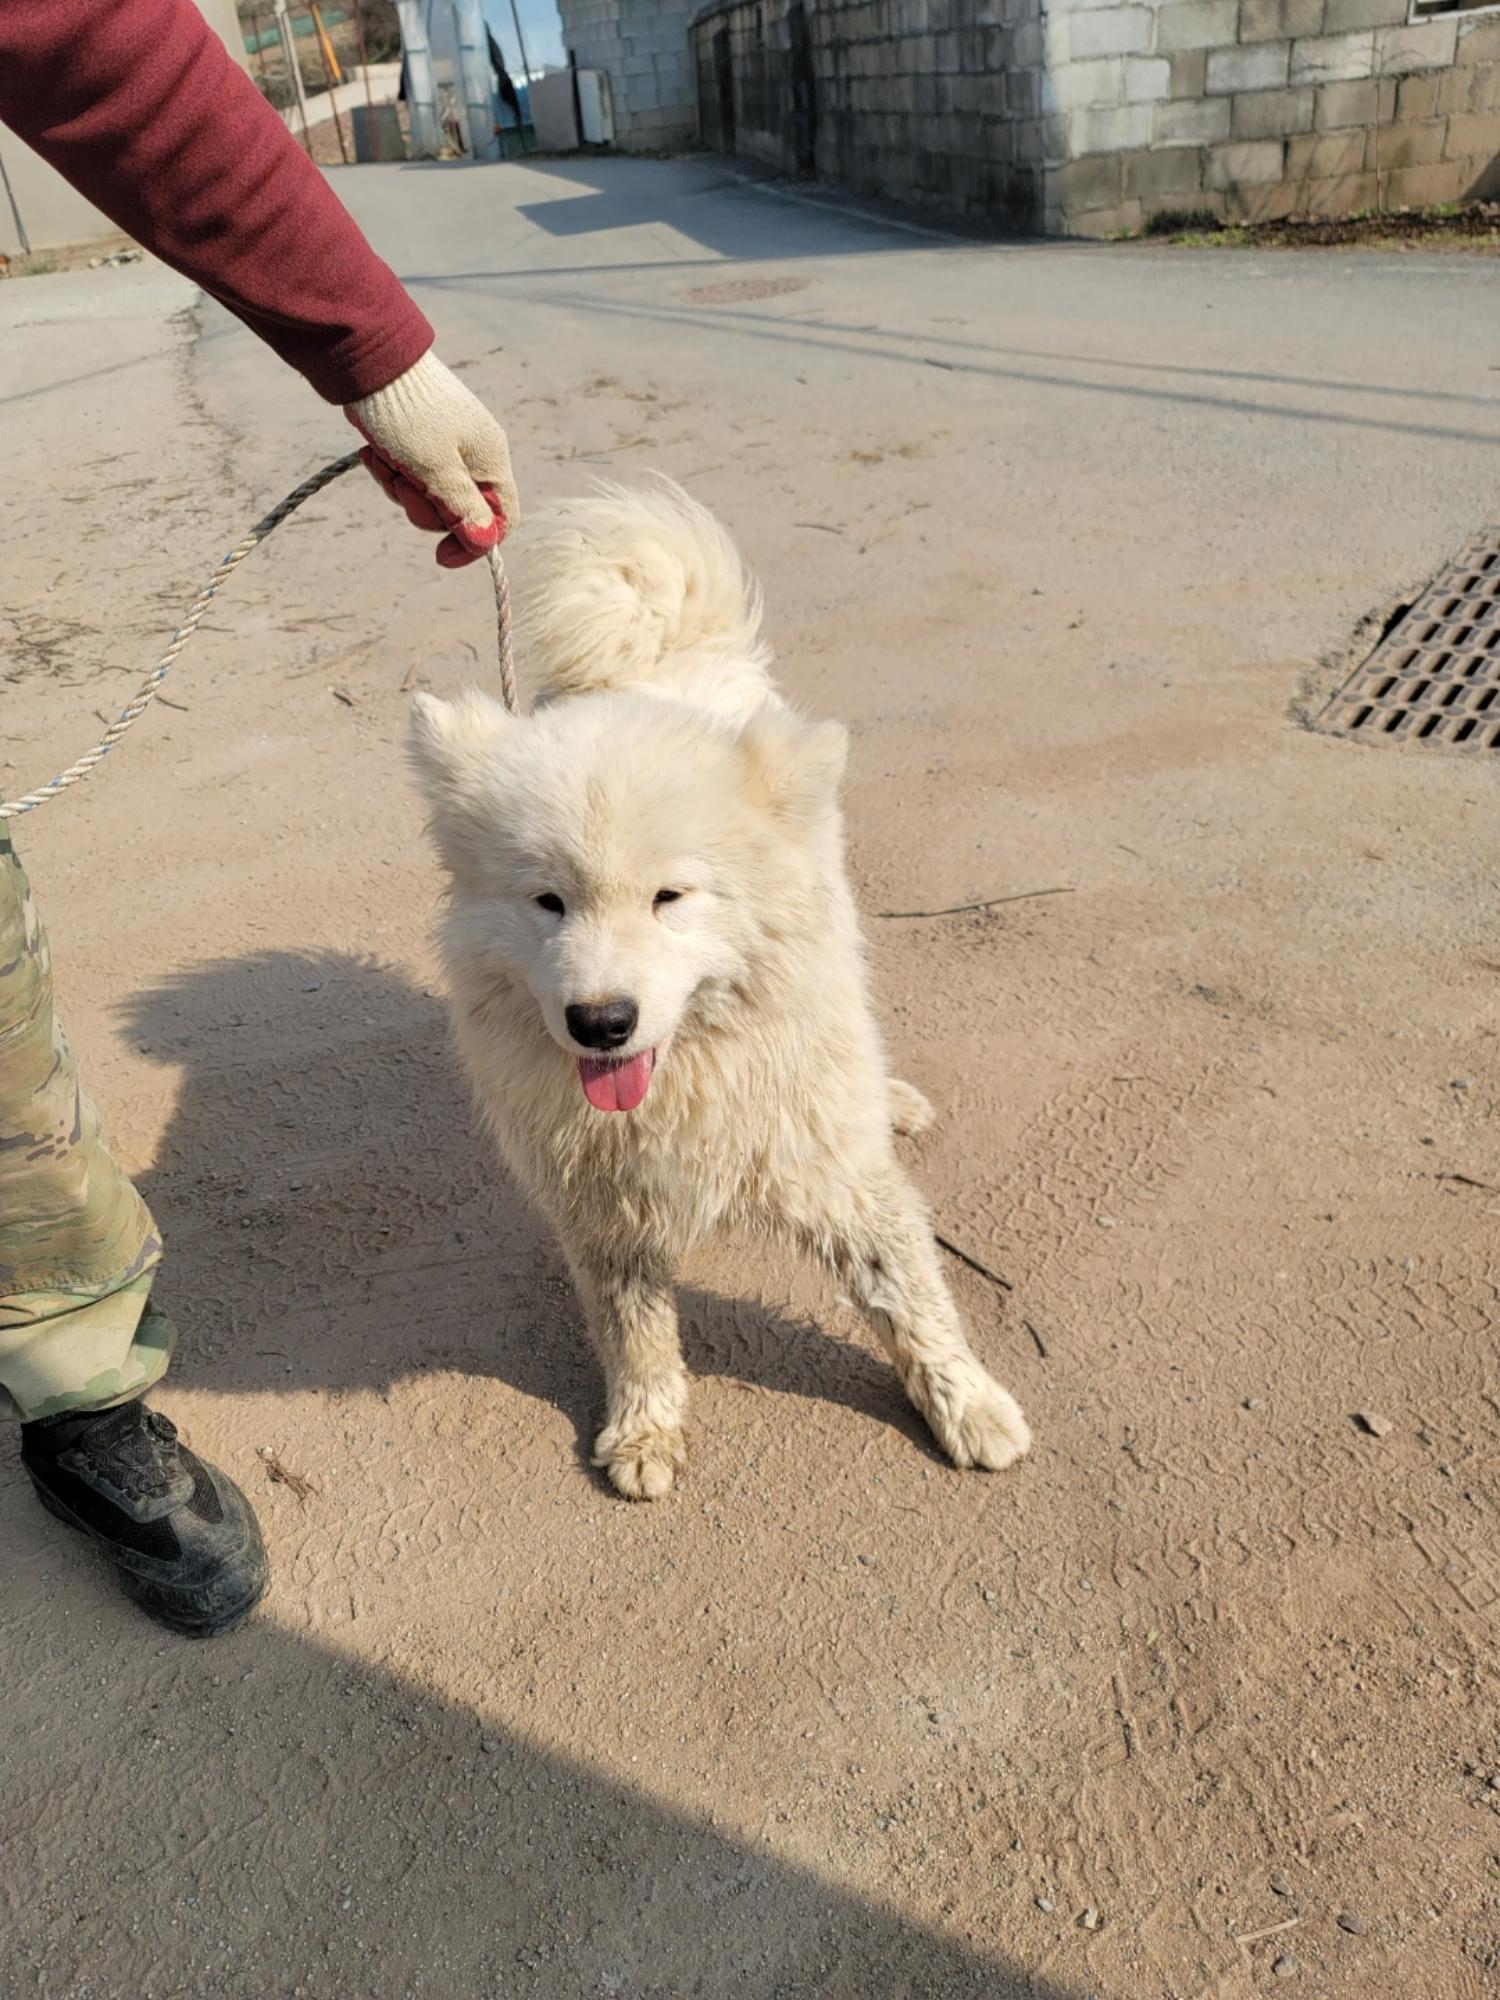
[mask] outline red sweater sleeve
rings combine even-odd
[[[433,330],[388,266],[374,255],[349,213],[191,0],[0,0],[0,118],[124,231],[222,302],[331,402],[344,403],[385,387],[431,347]]]

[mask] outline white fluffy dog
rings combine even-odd
[[[944,1281],[925,1207],[895,1159],[891,1129],[919,1130],[932,1115],[920,1092],[888,1078],[843,861],[838,789],[847,747],[842,726],[801,720],[772,686],[757,593],[722,527],[665,481],[642,493],[611,489],[558,511],[528,553],[523,635],[538,697],[534,713],[516,720],[485,694],[415,699],[412,754],[451,892],[443,936],[456,1032],[479,1105],[509,1168],[558,1233],[607,1379],[607,1412],[594,1457],[621,1494],[648,1499],[667,1493],[683,1463],[687,1389],[673,1297],[674,1270],[690,1246],[728,1224],[775,1232],[819,1256],[866,1311],[910,1398],[956,1465],[1003,1469],[1029,1447],[1022,1411],[971,1352]]]

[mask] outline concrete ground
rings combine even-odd
[[[975,1342],[1035,1424],[1032,1458],[996,1479],[939,1463],[850,1314],[806,1270],[733,1244],[685,1274],[686,1343],[698,1381],[688,1481],[652,1508],[614,1500],[584,1463],[599,1392],[560,1261],[474,1137],[448,1055],[429,939],[437,883],[401,765],[406,688],[491,677],[487,579],[444,574],[362,478],[321,496],[233,581],[151,717],[99,775],[21,827],[85,1072],[167,1232],[181,1359],[160,1401],[256,1498],[277,1572],[261,1615],[207,1647],[157,1634],[0,1471],[5,1757],[0,1991],[135,2000],[238,1996],[1019,1996],[1239,2000],[1264,1992],[1479,2000],[1500,1966],[1495,1503],[1500,823],[1492,758],[1359,748],[1303,728],[1361,620],[1422,581],[1500,508],[1500,269],[1464,259],[960,244],[747,187],[715,163],[359,170],[336,183],[439,326],[441,350],[506,419],[530,501],[662,466],[723,514],[760,572],[787,688],[853,726],[850,849],[895,1061],[944,1112],[910,1157],[948,1239],[1015,1289],[951,1263]],[[1,791],[37,782],[90,742],[240,525],[351,440],[346,425],[178,280],[145,265],[5,286]],[[1046,891],[978,914],[891,917]]]

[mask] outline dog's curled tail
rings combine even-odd
[[[591,496],[550,507],[525,532],[518,566],[518,636],[525,673],[541,701],[598,691],[649,688],[736,716],[752,712],[769,694],[769,651],[760,634],[761,598],[727,533],[711,514],[671,481],[660,477],[641,490],[602,483]]]

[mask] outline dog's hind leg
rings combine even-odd
[[[887,1082],[887,1093],[893,1130],[900,1135],[913,1136],[923,1133],[933,1125],[937,1114],[932,1104],[920,1090],[904,1080],[892,1078]]]
[[[799,1233],[834,1270],[870,1319],[912,1403],[922,1414],[940,1445],[957,1466],[1001,1470],[1029,1449],[1030,1432],[1015,1399],[988,1374],[970,1348],[942,1274],[930,1223],[919,1195],[897,1170],[889,1169],[871,1182],[839,1189],[818,1213],[798,1218]]]
[[[575,1244],[567,1246],[589,1331],[604,1368],[607,1394],[606,1423],[596,1439],[593,1460],[620,1493],[632,1499],[654,1499],[670,1491],[686,1457],[682,1425],[688,1386],[679,1346],[677,1317],[670,1272],[646,1256],[620,1256],[609,1250],[581,1252]]]

